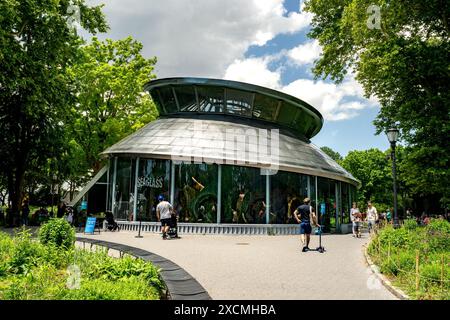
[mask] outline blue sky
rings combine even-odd
[[[107,0],[88,0],[92,4],[105,3],[104,11],[111,29],[107,34],[100,35],[101,39],[108,38],[119,39],[130,35],[144,44],[144,56],[157,56],[158,60],[155,71],[159,78],[174,76],[193,76],[229,79],[258,84],[288,93],[308,102],[321,112],[325,120],[322,131],[311,140],[318,146],[328,146],[344,155],[353,150],[362,150],[370,148],[388,149],[389,145],[384,134],[375,137],[375,128],[372,123],[380,108],[375,98],[365,99],[360,85],[351,77],[346,78],[342,84],[337,85],[328,80],[314,80],[311,70],[314,60],[319,57],[321,49],[318,43],[307,37],[312,15],[301,10],[302,0],[192,0],[188,1],[170,0]]]

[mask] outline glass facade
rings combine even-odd
[[[218,176],[218,169],[217,165],[209,165],[204,163],[200,164],[175,164],[174,207],[179,215],[179,222],[210,223],[217,223],[217,206]]]
[[[102,180],[99,187],[109,181],[109,187],[104,194],[115,195],[111,200],[114,214],[117,219],[131,221],[135,218],[143,221],[156,222],[156,208],[158,195],[162,194],[167,199],[172,202],[179,217],[179,222],[192,223],[255,224],[296,224],[293,213],[306,197],[311,198],[311,205],[316,211],[325,232],[338,232],[340,225],[350,223],[349,213],[352,201],[356,198],[356,187],[347,183],[326,178],[284,171],[279,171],[274,175],[264,176],[259,168],[231,165],[175,163],[169,160],[112,158],[109,171]],[[137,203],[133,204],[136,197]]]
[[[181,112],[211,113],[228,114],[235,116],[262,120],[280,124],[295,131],[299,131],[306,136],[311,136],[317,130],[317,119],[300,107],[291,103],[284,102],[275,98],[261,93],[229,88],[225,88],[218,86],[210,86],[198,84],[194,85],[181,84],[183,85],[164,86],[150,89],[150,93],[161,115],[174,114]]]
[[[138,220],[147,221],[157,221],[156,214],[156,207],[158,203],[158,196],[162,194],[165,198],[169,200],[170,163],[170,160],[161,160],[139,159],[139,163],[137,181],[137,205],[136,212]]]
[[[266,176],[261,174],[261,170],[256,168],[235,166],[222,166],[222,181],[221,186],[222,196],[221,223],[243,223],[262,224],[266,223]]]
[[[113,200],[113,213],[118,219],[132,221],[133,219],[134,197],[134,180],[135,174],[134,174],[136,163],[136,159],[126,158],[118,158],[116,165],[116,170],[114,178],[113,193],[114,191]]]

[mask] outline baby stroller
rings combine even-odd
[[[115,222],[112,212],[108,211],[105,214],[107,224],[106,225],[107,230],[112,231],[120,231],[120,229],[119,225]]]
[[[179,238],[178,234],[177,225],[177,216],[176,214],[172,214],[171,217],[170,225],[169,227],[168,234],[170,237],[171,238]]]

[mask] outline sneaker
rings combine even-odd
[[[303,247],[302,252],[305,252],[309,249],[306,247],[307,246]]]

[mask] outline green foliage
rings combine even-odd
[[[370,150],[358,151],[351,151],[340,163],[344,169],[348,171],[361,182],[361,187],[358,192],[359,197],[359,201],[363,203],[370,200],[376,203],[381,203],[390,204],[392,201],[391,197],[392,181],[391,175],[390,162],[386,159],[386,155],[381,151],[377,149],[368,149]]]
[[[70,72],[76,80],[77,93],[77,106],[74,105],[71,111],[71,120],[68,127],[68,133],[73,150],[67,157],[67,165],[76,168],[78,175],[85,175],[88,169],[98,170],[101,166],[100,153],[123,138],[156,118],[158,112],[148,94],[143,92],[143,87],[145,83],[155,78],[153,71],[156,58],[145,59],[141,53],[143,45],[130,37],[115,41],[109,39],[101,41],[94,37],[89,44],[82,47],[80,62],[70,68]]]
[[[417,229],[418,227],[417,221],[413,219],[408,219],[404,221],[403,226],[406,230],[411,231],[413,231]]]
[[[449,278],[450,272],[450,266],[448,262],[450,258],[450,243],[449,222],[442,220],[432,220],[428,226],[420,228],[414,220],[407,220],[403,226],[399,229],[394,229],[390,226],[383,228],[375,238],[370,243],[368,247],[368,253],[379,267],[381,272],[394,277],[394,283],[404,289],[413,299],[446,299],[450,298],[449,294],[450,286]],[[419,254],[419,273],[420,285],[419,290],[416,290],[416,255]]]
[[[12,299],[16,300],[35,299],[66,300],[70,299],[85,300],[97,299],[116,300],[138,300],[159,299],[161,292],[165,288],[159,274],[159,270],[150,263],[129,256],[119,259],[108,256],[107,250],[99,250],[92,252],[73,248],[68,250],[63,247],[59,247],[48,241],[46,245],[31,239],[29,232],[24,231],[11,238],[5,234],[0,232],[0,299]],[[69,280],[68,267],[73,265],[77,266],[81,272],[79,280],[79,288],[70,289],[67,285]]]
[[[448,138],[450,134],[450,78],[448,54],[450,50],[448,19],[449,3],[438,0],[423,1],[419,0],[401,1],[371,0],[306,0],[305,5],[306,10],[314,14],[309,36],[318,40],[324,51],[312,70],[317,77],[325,78],[329,77],[336,82],[342,81],[350,70],[356,74],[356,79],[362,84],[366,97],[373,96],[379,100],[381,108],[375,123],[378,134],[396,124],[401,131],[401,138],[406,142],[409,156],[404,159],[404,177],[405,185],[418,195],[440,195],[443,208],[450,203],[450,165],[450,146]],[[380,28],[369,28],[367,24],[370,17],[366,10],[372,5],[378,5],[380,9]]]
[[[52,1],[30,0],[2,0],[0,4],[0,59],[1,63],[0,82],[0,113],[2,117],[0,125],[0,175],[7,177],[8,194],[12,205],[11,209],[17,226],[17,216],[24,191],[25,178],[31,179],[32,174],[48,175],[48,159],[59,160],[64,152],[64,127],[70,107],[74,103],[76,95],[73,89],[73,80],[67,72],[68,68],[78,59],[79,49],[83,41],[70,26],[67,22],[71,15],[69,8],[70,0]],[[87,33],[105,32],[107,28],[100,6],[87,6],[84,0],[77,0],[76,4],[80,7],[81,24]]]
[[[51,244],[67,249],[74,247],[75,237],[75,231],[73,227],[63,218],[54,218],[42,225],[39,231],[39,238],[41,243],[45,245]]]

